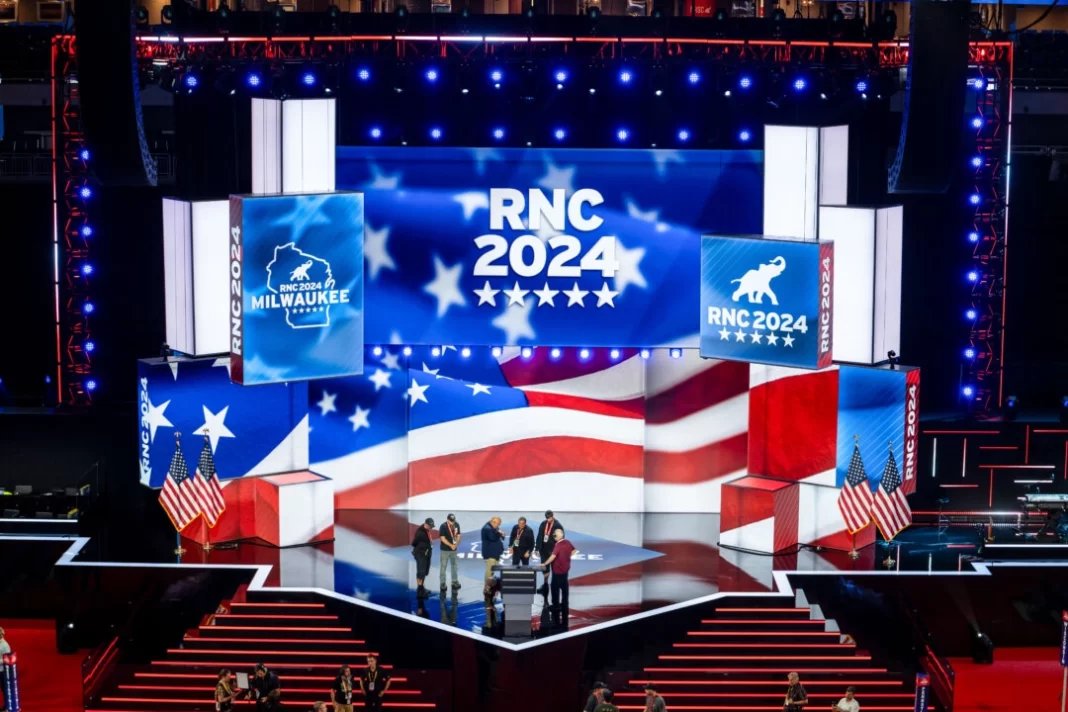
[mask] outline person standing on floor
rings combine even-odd
[[[567,620],[569,611],[569,584],[568,579],[572,555],[579,551],[566,539],[563,529],[557,529],[552,532],[556,540],[553,551],[544,565],[552,569],[551,588],[552,612],[554,622],[558,624]]]
[[[860,708],[859,703],[855,698],[855,687],[849,686],[845,690],[845,695],[833,708],[833,712],[859,712]]]
[[[647,685],[645,688],[646,701],[645,712],[666,712],[666,706],[665,702],[653,685]]]
[[[788,680],[789,686],[785,698],[783,708],[784,712],[803,712],[803,709],[808,703],[807,693],[799,680],[799,675],[795,671],[788,674]]]
[[[485,569],[484,578],[486,582],[493,577],[493,566],[498,564],[504,550],[505,533],[500,529],[502,519],[495,515],[484,525],[481,531],[481,554],[485,562]]]
[[[250,681],[250,685],[252,696],[255,701],[255,708],[257,712],[262,712],[270,709],[267,705],[267,699],[270,693],[276,690],[280,690],[280,681],[277,675],[270,671],[265,664],[261,663],[255,667],[254,677]]]
[[[520,517],[516,526],[512,528],[509,538],[509,543],[512,553],[512,566],[523,565],[530,566],[530,556],[534,548],[534,535],[532,529],[527,526],[527,521],[525,517]]]
[[[416,562],[417,598],[426,598],[428,595],[424,586],[425,579],[429,572],[432,547],[430,532],[435,526],[433,518],[427,518],[421,526],[416,530],[411,543],[413,556]]]
[[[602,693],[602,700],[595,709],[595,712],[619,712],[618,707],[612,703],[613,697],[614,696],[611,690],[606,688]]]
[[[535,544],[541,563],[545,564],[551,555],[555,544],[554,531],[559,530],[563,531],[563,525],[556,519],[552,510],[546,510],[545,515],[545,520],[539,525]],[[547,566],[544,572],[543,593],[547,594],[550,571]]]
[[[353,705],[352,700],[354,685],[351,673],[351,669],[349,665],[342,665],[334,681],[334,684],[330,692],[332,702],[335,712],[353,712]]]
[[[7,701],[3,694],[5,681],[4,665],[0,664],[0,711],[7,710]],[[12,654],[10,645],[6,639],[4,629],[0,627],[0,656]]]
[[[215,706],[216,712],[229,712],[232,708],[232,704],[238,693],[232,688],[232,675],[230,670],[224,668],[218,673],[217,682],[215,690]]]
[[[454,514],[449,513],[439,531],[440,553],[439,559],[440,579],[440,590],[443,599],[447,590],[446,585],[446,570],[451,561],[452,571],[451,579],[453,592],[457,591],[461,586],[458,576],[458,565],[457,550],[460,542],[461,530]]]
[[[378,665],[377,657],[373,655],[367,655],[367,665],[360,678],[360,686],[365,699],[365,709],[369,712],[377,712],[382,709],[383,697],[390,685],[390,677]]]
[[[595,712],[596,708],[602,701],[604,690],[608,689],[606,684],[598,681],[594,683],[592,689],[584,707],[584,712]]]

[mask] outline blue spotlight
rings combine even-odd
[[[964,357],[968,359],[974,359],[976,355],[975,349],[970,347],[964,350]]]
[[[689,84],[694,85],[698,84],[701,80],[701,76],[699,72],[695,71],[691,71],[687,77]]]
[[[633,77],[632,73],[628,70],[622,70],[619,75],[619,82],[622,84],[628,84],[632,81]]]
[[[640,352],[640,357],[645,360],[649,359],[651,355],[651,353],[649,349],[642,349]]]
[[[738,138],[741,143],[747,143],[751,140],[752,136],[750,131],[746,129],[742,129],[738,134]]]
[[[95,391],[97,387],[97,383],[94,379],[90,379],[86,381],[85,386],[88,391]]]
[[[564,70],[557,70],[554,75],[554,79],[558,84],[562,84],[566,82],[568,78],[568,73]]]
[[[967,277],[968,281],[972,282],[976,282],[979,276],[977,271],[973,270],[967,273]]]
[[[562,141],[566,139],[567,133],[565,129],[561,128],[557,128],[554,132],[554,138],[558,141]]]
[[[492,134],[494,138],[499,141],[504,139],[505,135],[505,129],[501,128],[494,129]]]
[[[617,140],[622,143],[627,141],[629,137],[629,133],[627,129],[623,128],[617,129],[616,136]]]
[[[981,201],[981,197],[978,193],[974,193],[969,196],[969,203],[974,206],[978,206]]]
[[[369,69],[365,68],[358,69],[357,76],[358,80],[362,82],[366,82],[370,80],[371,74]]]
[[[962,395],[969,398],[974,395],[974,388],[970,385],[966,385],[962,387]]]
[[[81,271],[82,271],[83,275],[89,275],[93,274],[94,270],[93,266],[90,264],[84,264]]]
[[[91,314],[95,312],[95,305],[91,302],[86,302],[83,306],[83,313],[87,314]]]
[[[521,356],[525,359],[531,358],[533,354],[533,350],[529,347],[523,347],[521,350]]]
[[[88,186],[84,186],[79,190],[79,194],[82,199],[89,199],[92,195],[92,189]]]
[[[975,309],[967,309],[965,314],[966,319],[973,321],[977,318],[977,313]]]
[[[92,227],[88,225],[84,225],[81,229],[82,236],[87,238],[92,236],[93,232]]]
[[[90,153],[88,149],[83,148],[80,153],[80,158],[84,161],[88,161],[90,157]]]
[[[690,132],[686,129],[682,129],[678,131],[677,137],[680,142],[685,142],[689,140],[690,136]]]
[[[677,359],[682,357],[682,350],[678,348],[673,348],[669,351],[671,358]]]
[[[977,155],[971,158],[971,163],[972,167],[977,169],[981,167],[983,163],[982,157]]]
[[[441,348],[436,346],[431,349],[431,352],[432,356],[437,357],[441,355]]]
[[[980,237],[977,231],[973,231],[968,234],[968,240],[973,243],[979,242]]]
[[[586,360],[590,358],[590,350],[587,348],[582,348],[579,352],[579,356],[581,360]]]
[[[500,347],[493,347],[491,350],[492,356],[496,358],[500,357],[504,350]]]
[[[404,356],[411,356],[412,352],[412,348],[410,346],[407,346],[403,347],[402,352]]]
[[[500,83],[503,79],[503,73],[500,69],[495,69],[491,71],[490,76],[491,81],[495,83]]]
[[[311,87],[315,85],[317,80],[315,74],[311,72],[306,72],[302,74],[301,80],[302,84],[307,87]]]
[[[972,119],[971,124],[974,129],[978,129],[982,128],[983,124],[983,120],[981,116],[977,116]]]
[[[561,355],[561,349],[555,347],[550,350],[550,355],[552,359],[559,359]]]
[[[985,80],[981,77],[976,78],[972,81],[972,85],[976,91],[981,91],[985,88],[986,84]]]
[[[193,74],[187,74],[184,78],[183,82],[187,89],[193,89],[197,87],[199,83],[198,77]]]
[[[85,352],[90,353],[95,352],[95,342],[91,341],[86,341],[83,347]]]
[[[744,89],[749,89],[752,85],[752,80],[750,76],[746,75],[742,75],[738,80],[738,84],[739,88]]]
[[[434,140],[439,140],[442,136],[442,130],[437,127],[432,127],[429,133],[430,137]]]
[[[609,355],[612,360],[618,360],[621,354],[619,349],[611,349]]]
[[[431,83],[435,83],[438,79],[439,75],[436,69],[428,69],[425,73],[425,77],[427,81]]]
[[[855,83],[855,88],[858,93],[862,93],[866,92],[868,88],[868,83],[864,80],[860,80]]]
[[[378,346],[375,346],[372,350],[373,355],[377,357],[382,355],[383,351],[382,347]]]
[[[807,87],[807,81],[802,77],[798,77],[793,83],[793,87],[794,91],[799,93],[804,91]]]
[[[372,139],[376,140],[380,139],[382,135],[382,131],[379,127],[375,126],[370,129],[369,133]]]
[[[258,88],[261,84],[261,78],[258,73],[253,72],[249,72],[246,77],[246,83],[248,87],[253,88]]]
[[[471,355],[471,349],[468,347],[463,347],[460,352],[460,355],[464,358],[469,358]]]

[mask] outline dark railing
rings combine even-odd
[[[52,181],[52,157],[50,152],[0,152],[0,181],[14,181],[25,182]],[[164,183],[173,181],[176,161],[175,156],[167,153],[151,153],[152,157],[157,166],[157,178]]]

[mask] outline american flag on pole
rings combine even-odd
[[[198,504],[209,527],[214,527],[226,507],[220,483],[217,475],[209,437],[205,434],[205,442],[192,481]]]
[[[912,523],[912,514],[901,486],[902,482],[893,453],[892,444],[883,473],[880,485],[876,493],[872,512],[876,523],[885,539],[889,541]]]
[[[193,486],[190,480],[188,469],[180,448],[180,433],[175,433],[176,443],[175,448],[160,495],[160,502],[176,529],[180,531],[193,522],[201,513]]]
[[[859,448],[859,443],[855,441],[853,453],[848,470],[847,477],[839,494],[838,505],[846,525],[848,531],[852,534],[863,529],[871,523],[872,510],[874,499],[862,460]]]

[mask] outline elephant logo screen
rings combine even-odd
[[[262,310],[284,310],[286,324],[294,329],[313,328],[322,328],[330,325],[330,305],[349,303],[349,289],[335,290],[336,283],[330,263],[326,260],[301,250],[291,243],[274,247],[272,260],[267,265],[267,293],[252,297],[251,311]]]
[[[779,302],[770,284],[771,280],[782,274],[786,267],[785,258],[778,256],[768,262],[760,265],[756,268],[748,270],[742,277],[730,281],[738,286],[732,295],[732,301],[739,302],[744,295],[750,304],[762,304],[765,296],[769,298],[771,304],[777,306]]]

